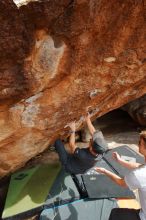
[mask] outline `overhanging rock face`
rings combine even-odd
[[[1,101],[0,108],[0,176],[4,176],[22,166],[28,160],[44,150],[60,134],[66,136],[65,126],[71,121],[76,119],[78,128],[84,120],[81,116],[85,113],[87,108],[92,109],[94,113],[93,117],[98,117],[131,101],[145,94],[146,90],[146,10],[145,1],[121,0],[75,0],[56,0],[32,2],[19,8],[18,9],[12,0],[1,0],[0,5],[0,82],[0,97]]]

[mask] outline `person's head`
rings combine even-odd
[[[91,138],[89,144],[89,148],[91,153],[96,154],[104,154],[106,150],[103,146],[99,145],[97,140],[95,139],[94,141],[93,138]]]
[[[142,131],[140,134],[139,147],[139,152],[143,155],[144,155],[146,159],[146,131]]]

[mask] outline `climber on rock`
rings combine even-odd
[[[90,140],[88,148],[83,148],[81,149],[76,145],[75,140],[75,135],[76,127],[75,122],[70,123],[69,126],[71,130],[70,132],[69,145],[69,146],[71,153],[68,153],[65,148],[64,145],[60,139],[56,140],[54,145],[55,149],[57,152],[62,165],[68,173],[73,174],[82,174],[84,173],[95,165],[97,161],[101,159],[105,151],[107,150],[108,146],[105,140],[101,131],[95,129],[92,123],[90,118],[90,114],[89,113],[85,116],[85,120],[87,124],[89,130],[92,137]]]

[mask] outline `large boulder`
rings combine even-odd
[[[146,126],[146,95],[143,96],[135,100],[130,102],[122,107],[123,110],[127,111],[132,118],[141,125],[144,126]]]
[[[15,0],[15,3],[11,0],[0,0],[0,7],[0,101],[0,176],[3,176],[11,172],[24,165],[27,161],[46,149],[60,134],[64,138],[67,134],[66,125],[71,121],[76,119],[78,130],[84,122],[83,116],[88,108],[92,111],[94,117],[98,117],[131,101],[145,94],[146,92],[145,80],[146,72],[146,57],[145,50],[146,46],[145,35],[146,37],[145,6],[144,1],[123,0],[75,0],[49,0],[33,1],[18,8],[16,3],[21,1]]]

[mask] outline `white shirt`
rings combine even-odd
[[[146,165],[144,165],[140,166],[140,167],[133,170],[129,172],[130,173],[126,175],[125,178],[124,177],[126,183],[131,190],[139,189],[138,190],[139,196],[141,207],[141,209],[139,215],[141,220],[146,220]]]

